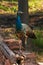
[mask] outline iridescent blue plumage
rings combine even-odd
[[[17,15],[16,22],[16,28],[17,32],[20,32],[22,28],[22,23],[19,15]]]

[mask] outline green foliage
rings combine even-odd
[[[19,1],[17,0],[3,0],[4,1],[8,1],[10,2],[15,1]],[[2,1],[2,0],[1,0],[1,1]]]
[[[42,0],[28,0],[28,10],[30,14],[32,13],[33,14],[41,12],[40,13],[43,13],[43,3],[42,3],[43,1]],[[18,0],[0,0],[1,4],[5,1],[6,3],[8,2],[8,3],[13,3],[14,4],[15,3],[16,5],[13,5],[13,6],[15,6],[16,8],[12,7],[12,8],[6,6],[0,6],[0,9],[6,10],[5,11],[9,11],[9,10],[13,12],[16,12],[19,9],[17,8],[18,5],[17,4],[18,3]],[[1,2],[2,1],[2,2]],[[12,5],[11,6],[12,6]],[[10,9],[9,8],[10,8]]]
[[[29,3],[29,12],[32,13],[36,12],[39,11],[37,12],[43,11],[42,9],[43,7],[42,0],[29,0],[28,5]]]
[[[42,33],[38,31],[35,31],[37,38],[38,39],[32,40],[32,43],[36,45],[37,47],[42,48],[43,48],[43,42]]]
[[[12,7],[11,10],[15,12],[16,12],[16,8],[14,7]]]
[[[0,5],[0,9],[4,10],[5,11],[9,10],[9,8],[4,6]]]

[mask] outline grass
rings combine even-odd
[[[35,36],[36,34],[37,39],[33,40],[35,39],[32,40],[33,45],[35,45],[35,48],[34,46],[33,50],[36,54],[36,61],[39,62],[43,62],[43,29],[40,30],[40,28],[38,28],[34,30]]]
[[[39,48],[43,49],[43,33],[42,32],[43,30],[36,30],[33,32],[35,32],[37,39],[34,40],[33,38],[32,43],[34,44]]]

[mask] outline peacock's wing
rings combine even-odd
[[[22,29],[25,34],[30,38],[32,38],[36,39],[36,36],[31,28],[26,24],[22,23]]]
[[[22,30],[25,32],[29,31],[30,33],[33,32],[31,28],[26,24],[22,23]]]

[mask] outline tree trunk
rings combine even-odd
[[[22,13],[21,18],[22,22],[28,24],[28,0],[18,0],[18,10],[23,12],[23,15]]]

